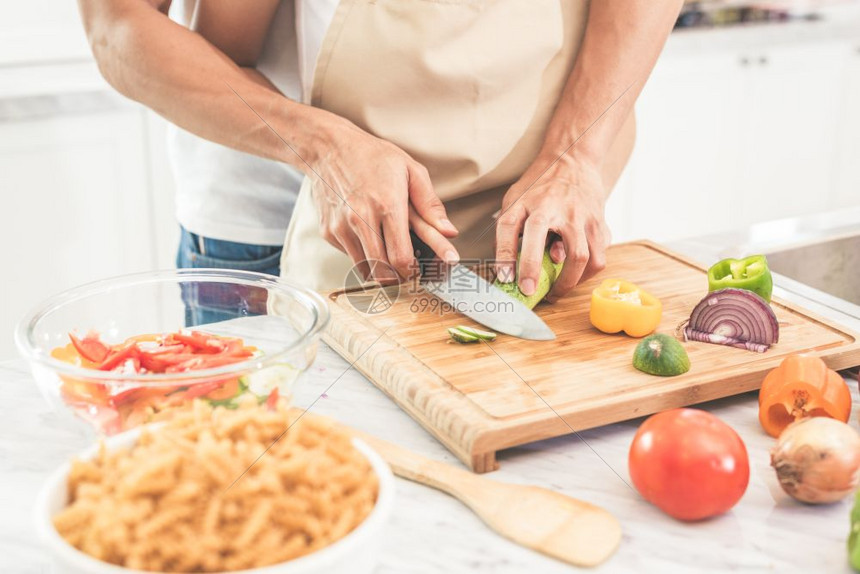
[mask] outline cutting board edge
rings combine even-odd
[[[568,419],[573,413],[566,412],[561,408],[550,407],[557,413],[557,422],[562,416],[566,421],[563,428],[556,425],[562,432],[549,431],[537,432],[539,424],[545,424],[547,420],[539,415],[539,411],[509,419],[495,419],[503,422],[499,427],[485,434],[479,444],[479,450],[498,451],[538,441],[581,432],[608,425],[634,420],[668,409],[699,405],[716,400],[756,391],[760,388],[763,376],[760,370],[738,375],[722,380],[685,387],[679,386],[663,393],[650,395],[644,393],[634,409],[628,409],[623,401],[597,406],[575,413],[580,419],[577,425]],[[860,364],[860,343],[855,343],[847,348],[840,348],[838,352],[829,356],[831,368],[839,369]],[[601,414],[608,411],[615,413],[609,416]]]
[[[490,416],[471,400],[453,387],[395,342],[388,340],[391,348],[366,356],[370,347],[382,341],[380,329],[363,320],[364,331],[349,337],[345,330],[335,331],[336,318],[343,315],[356,316],[335,301],[330,305],[333,320],[322,336],[323,340],[392,400],[471,469],[478,473],[488,472],[496,469],[495,450],[488,450],[482,447],[488,437],[504,425],[504,421]],[[377,370],[373,369],[373,361],[387,362],[395,359],[400,365],[401,369],[397,370],[392,368]],[[412,380],[400,381],[391,378],[401,371],[404,365],[408,366]],[[445,424],[437,428],[431,422],[432,417],[443,415]],[[420,392],[426,394],[426,401],[413,401],[410,396]],[[475,420],[482,420],[482,426],[476,427]],[[463,428],[465,433],[455,431]],[[450,391],[458,393],[452,397]],[[429,384],[431,392],[426,391]]]

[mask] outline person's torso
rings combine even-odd
[[[349,30],[355,46],[366,45],[377,61],[357,60],[338,69],[317,70],[320,49],[334,40],[326,37],[336,12],[344,14],[347,3],[336,0],[282,0],[269,31],[257,67],[286,97],[329,109],[377,135],[393,141],[431,168],[446,199],[458,198],[511,181],[524,168],[537,145],[570,61],[558,65],[549,59],[562,45],[560,4],[581,11],[587,4],[541,1],[542,10],[524,1],[450,2],[464,7],[462,16],[448,17],[444,23],[468,28],[458,35],[469,40],[458,44],[457,29],[447,37],[428,27],[424,17],[431,2],[388,4],[396,10],[410,10],[409,18],[388,17],[388,24],[368,36],[364,30]],[[303,176],[286,165],[238,152],[173,128],[170,150],[177,182],[177,211],[181,223],[198,234],[234,241],[271,244],[283,236]],[[419,93],[425,112],[411,114],[409,121],[382,121],[378,130],[367,119],[386,107],[406,113],[416,98],[406,96],[423,77],[410,68],[411,80],[398,81],[379,61],[396,61],[403,45],[420,39],[411,37],[411,28],[430,30],[450,48],[434,52],[434,44],[411,51],[412,63],[441,75],[434,88],[454,103],[450,106]],[[328,91],[329,106],[313,93],[317,74],[336,87]],[[527,93],[531,86],[539,86],[554,65],[555,88],[539,88],[548,96],[541,102],[539,92]],[[195,0],[183,0],[170,13],[188,22]],[[377,25],[372,20],[356,21],[370,29]],[[582,28],[567,40],[578,44]],[[495,34],[497,26],[505,26],[506,34]],[[409,127],[414,120],[422,124],[417,131]],[[458,70],[463,78],[462,90],[456,80]],[[501,85],[497,76],[509,83],[509,89]],[[456,146],[468,154],[451,153]],[[518,73],[509,71],[516,64],[522,68]],[[385,38],[386,30],[397,37]],[[465,106],[452,105],[463,99]],[[520,158],[511,162],[512,152]],[[393,97],[395,106],[386,104]]]
[[[316,60],[310,103],[348,120],[369,133],[395,144],[428,169],[435,193],[445,203],[448,217],[461,232],[453,241],[464,261],[492,257],[494,213],[501,208],[503,195],[533,161],[543,143],[545,131],[568,78],[585,31],[589,4],[588,0],[340,0]],[[352,264],[350,258],[327,243],[321,236],[318,222],[321,216],[311,198],[315,186],[328,187],[323,181],[305,181],[286,240],[281,263],[282,277],[323,291],[340,286]]]

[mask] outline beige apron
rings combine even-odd
[[[493,223],[492,214],[500,209],[503,193],[522,174],[539,151],[548,124],[568,76],[584,32],[588,8],[588,0],[341,0],[322,46],[314,76],[311,104],[342,116],[368,132],[393,143],[427,167],[436,192],[445,204],[449,218],[461,232],[454,242],[463,259],[492,258],[495,234],[494,227],[475,241]],[[304,180],[286,236],[281,262],[281,275],[293,282],[321,291],[342,287],[352,264],[350,258],[327,243],[319,233],[319,216],[311,195],[312,178]],[[633,146],[632,117],[607,162],[606,185],[613,185]]]

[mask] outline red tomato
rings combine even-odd
[[[629,454],[629,472],[635,486],[643,497],[674,518],[689,521],[698,520],[722,514],[732,508],[744,494],[749,481],[749,461],[746,448],[742,440],[734,430],[712,414],[698,409],[676,409],[653,415],[641,425],[632,442]]]

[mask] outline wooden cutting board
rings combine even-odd
[[[558,335],[555,341],[527,341],[502,335],[493,343],[464,344],[450,343],[445,329],[458,324],[478,326],[462,315],[439,307],[436,300],[422,291],[410,294],[405,287],[388,310],[369,314],[355,310],[345,290],[328,293],[333,320],[323,339],[476,472],[487,472],[497,468],[495,453],[505,448],[758,389],[765,374],[791,352],[812,352],[822,357],[834,370],[860,365],[860,336],[779,299],[772,303],[780,324],[780,342],[764,354],[704,343],[684,342],[692,364],[688,374],[666,378],[647,375],[632,368],[632,355],[638,340],[622,335],[604,335],[589,324],[590,293],[602,279],[613,277],[630,280],[659,298],[663,304],[663,317],[658,331],[671,334],[707,292],[706,269],[649,241],[615,245],[609,249],[607,269],[575,290],[572,296],[555,305],[541,304],[535,310]]]

